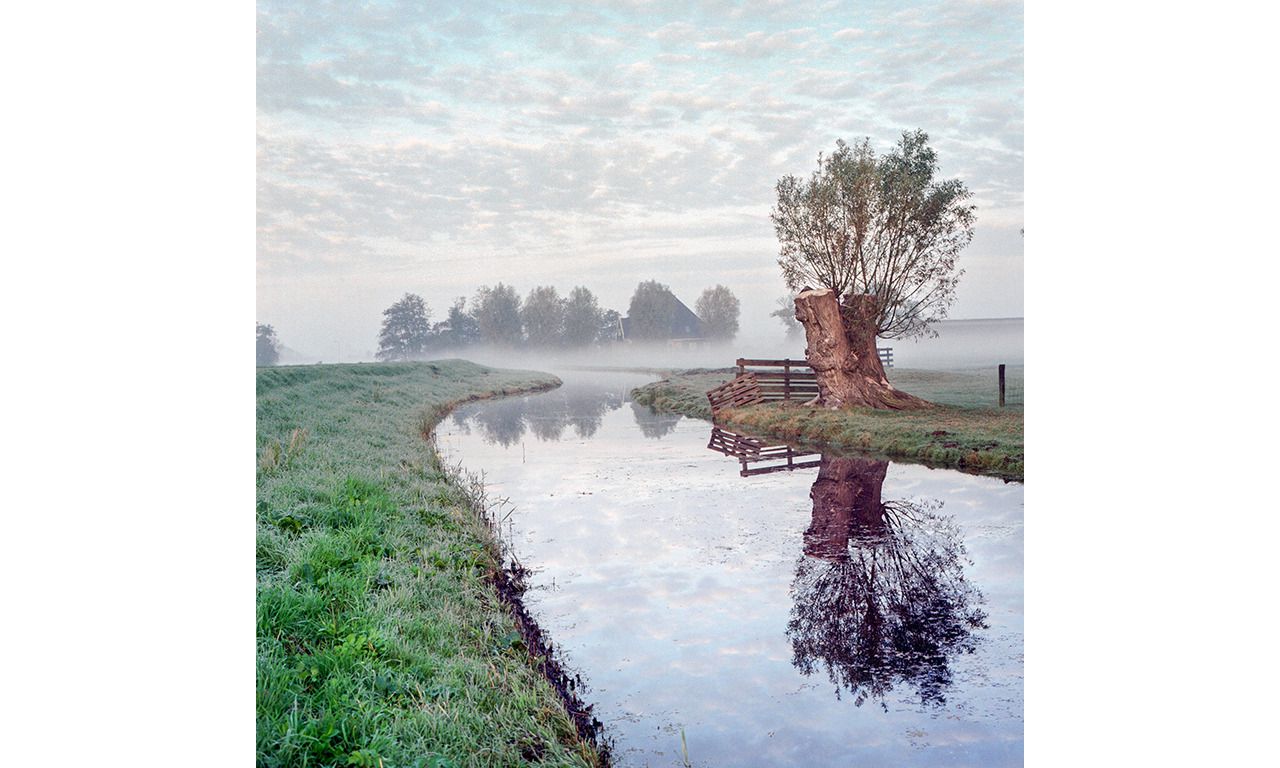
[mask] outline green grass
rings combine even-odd
[[[511,614],[499,600],[490,580],[502,557],[487,525],[476,511],[475,490],[444,466],[424,436],[454,404],[477,398],[547,388],[560,383],[549,374],[491,369],[460,360],[428,363],[260,368],[257,379],[257,762],[261,766],[436,766],[595,765],[599,756],[580,740],[554,691],[524,649]]]
[[[722,411],[715,422],[728,428],[808,446],[821,446],[836,451],[860,452],[1015,480],[1023,480],[1023,366],[1009,366],[1006,378],[1006,408],[998,408],[997,370],[966,369],[951,371],[889,369],[890,378],[896,387],[936,403],[936,408],[913,411],[884,411],[865,409],[824,409],[793,403],[773,403]],[[632,394],[637,403],[702,419],[712,420],[705,391],[734,377],[734,369],[685,371],[674,373],[663,380],[636,389]]]

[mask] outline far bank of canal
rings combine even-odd
[[[547,393],[463,406],[435,430],[442,455],[482,475],[491,498],[509,499],[504,515],[514,554],[532,571],[526,605],[588,687],[583,695],[616,743],[615,756],[620,765],[683,765],[682,737],[693,765],[1021,765],[1023,740],[1022,485],[917,465],[810,455],[807,468],[742,476],[742,462],[708,449],[711,425],[674,414],[659,414],[629,401],[629,391],[652,376],[561,372],[564,387]]]

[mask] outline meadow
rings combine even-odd
[[[494,369],[459,360],[429,362],[261,368],[257,373],[257,765],[262,766],[365,766],[431,768],[526,765],[589,766],[601,764],[597,749],[579,738],[560,698],[526,647],[509,607],[502,602],[494,585],[502,564],[502,550],[485,518],[482,486],[442,463],[429,438],[432,427],[456,404],[486,397],[548,389],[561,383],[551,374]]]

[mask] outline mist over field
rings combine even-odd
[[[623,342],[577,350],[555,349],[504,349],[486,345],[434,352],[422,359],[461,358],[492,366],[538,369],[572,366],[659,368],[730,368],[737,358],[802,359],[806,353],[803,338],[790,338],[780,329],[772,334],[737,338],[725,343],[707,343],[696,346],[674,346],[665,343]],[[938,337],[911,341],[881,340],[879,346],[893,348],[894,366],[906,368],[960,368],[1023,363],[1023,318],[945,321],[936,325]],[[374,362],[372,351],[345,359],[324,359],[285,349],[280,364],[294,364]]]

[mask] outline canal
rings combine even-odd
[[[1023,742],[1023,485],[867,457],[803,454],[747,436],[715,431],[708,422],[655,412],[630,402],[629,391],[652,377],[566,371],[556,391],[462,406],[435,431],[442,455],[483,477],[513,552],[531,573],[525,604],[587,687],[582,696],[604,723],[619,766],[706,765],[1021,766]]]

